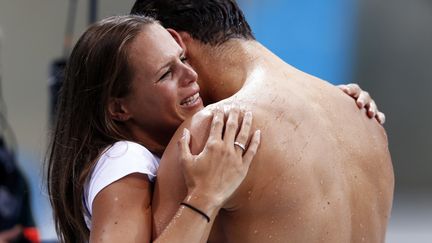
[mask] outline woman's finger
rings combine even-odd
[[[349,90],[348,92],[348,87],[344,84],[340,84],[342,85],[337,85],[337,87],[347,94],[348,94]]]
[[[250,166],[251,162],[257,151],[258,147],[260,143],[261,136],[261,132],[260,130],[256,130],[254,134],[248,147],[243,157],[243,163],[248,167]]]
[[[372,99],[371,98],[368,92],[364,91],[360,91],[360,93],[358,97],[356,102],[359,108],[367,107],[371,102]]]
[[[244,115],[240,131],[237,136],[235,143],[234,141],[234,146],[237,152],[238,153],[242,154],[245,152],[247,143],[250,135],[250,131],[252,123],[253,115],[252,117],[252,112],[248,111]]]
[[[180,159],[182,163],[186,163],[186,162],[190,161],[190,157],[192,156],[190,149],[190,132],[188,129],[184,128],[183,132],[183,136],[181,138],[178,143],[178,145],[180,152]]]
[[[357,99],[359,96],[361,92],[361,90],[359,86],[356,84],[353,83],[346,85],[348,89],[348,93],[346,93],[352,97]]]
[[[378,112],[377,115],[377,119],[379,122],[379,123],[383,125],[385,123],[386,119],[385,114],[381,112]]]
[[[239,124],[239,109],[235,107],[231,107],[226,124],[225,125],[224,141],[229,144],[233,144],[238,128]]]
[[[223,111],[219,108],[215,108],[217,109],[213,110],[213,117],[209,135],[208,140],[209,141],[213,139],[217,140],[221,140],[222,138],[222,132],[224,124],[224,115]]]
[[[368,106],[369,106],[368,109],[367,115],[371,118],[373,118],[377,115],[378,109],[376,104],[373,99],[372,101],[371,99],[371,101]]]

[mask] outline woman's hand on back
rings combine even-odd
[[[258,130],[250,134],[252,123],[252,112],[242,112],[239,108],[232,107],[229,112],[226,124],[224,124],[224,112],[218,108],[213,113],[213,118],[208,139],[203,151],[197,155],[192,155],[190,151],[190,143],[191,135],[187,129],[184,130],[183,136],[179,142],[183,172],[188,191],[189,197],[200,197],[206,200],[210,200],[221,208],[224,202],[231,196],[241,183],[246,176],[251,162],[257,151],[260,141],[260,131]]]
[[[353,83],[345,85],[346,84],[344,84],[336,86],[348,95],[355,99],[357,105],[360,109],[365,108],[367,112],[367,116],[370,118],[375,118],[382,126],[385,122],[385,114],[379,110],[375,102],[367,91],[362,90],[358,84]]]

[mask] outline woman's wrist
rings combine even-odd
[[[197,191],[191,191],[186,197],[183,202],[199,210],[207,215],[208,217],[213,218],[213,216],[215,216],[222,206],[223,200],[222,200],[218,198],[214,195],[208,195],[204,193]]]
[[[188,208],[196,213],[201,215],[205,220],[206,218],[206,220],[209,224],[211,220],[210,216],[209,216],[204,212],[197,208],[187,203],[183,202],[181,203],[180,204],[180,205]]]

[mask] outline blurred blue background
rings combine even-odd
[[[357,24],[357,13],[358,9],[356,0],[310,0],[306,1],[292,0],[257,1],[239,1],[251,27],[258,40],[284,60],[294,66],[306,72],[336,84],[352,82],[353,74],[354,49],[355,45]]]
[[[392,243],[413,242],[432,242],[432,116],[430,92],[432,88],[432,0],[325,0],[238,0],[258,40],[291,65],[334,84],[356,82],[364,89],[369,91],[387,117],[386,127],[396,175],[396,188],[394,204],[386,242]],[[53,60],[61,56],[69,0],[42,0],[24,1],[0,0],[0,23],[3,33],[0,49],[0,62],[3,94],[8,110],[8,119],[16,135],[19,148],[18,158],[21,167],[31,182],[34,212],[44,240],[55,239],[47,197],[42,182],[42,165],[49,135],[48,122],[49,115],[48,106],[49,102],[48,85],[49,68]],[[99,0],[98,19],[111,15],[128,13],[134,1]],[[74,40],[83,32],[87,25],[88,0],[77,0],[78,4]]]

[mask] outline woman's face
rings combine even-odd
[[[174,40],[167,30],[157,24],[151,24],[144,27],[143,31],[134,39],[129,48],[129,61],[132,71],[132,85],[130,94],[125,99],[125,103],[129,112],[129,121],[136,126],[154,131],[174,131],[184,120],[203,108],[203,104],[199,94],[199,87],[197,83],[197,75],[193,69],[187,64],[184,52],[180,46]]]

